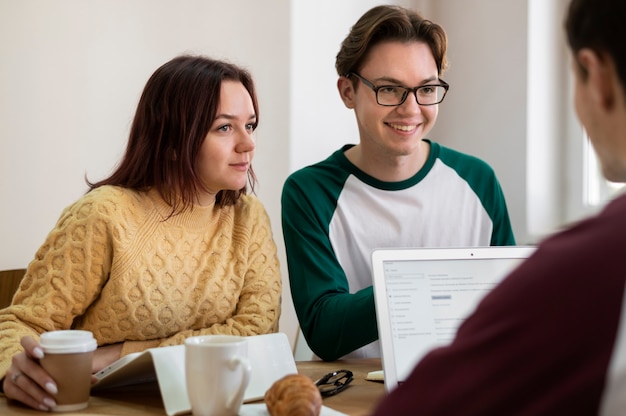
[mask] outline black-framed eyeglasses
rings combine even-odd
[[[342,391],[350,384],[353,379],[353,373],[348,370],[343,369],[327,374],[315,383],[317,385],[321,395],[325,397],[334,395]]]
[[[411,88],[398,85],[386,85],[376,86],[371,82],[355,72],[352,72],[348,75],[355,75],[362,83],[370,88],[375,92],[377,103],[383,106],[398,106],[403,104],[411,92],[414,95],[418,104],[424,106],[435,105],[442,102],[449,88],[449,84],[441,79],[438,80],[438,84],[429,84]]]

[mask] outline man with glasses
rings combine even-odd
[[[544,240],[533,254],[483,299],[474,312],[461,326],[451,344],[434,350],[419,362],[407,380],[387,396],[379,405],[375,415],[499,415],[626,415],[626,195],[621,195],[609,203],[599,214],[578,223]],[[626,182],[626,16],[626,3],[622,0],[571,0],[565,23],[574,76],[574,107],[597,155],[605,179],[615,182]]]
[[[345,357],[380,357],[371,277],[370,254],[373,248],[396,246],[479,246],[515,244],[503,193],[492,169],[482,161],[447,148],[425,138],[436,121],[439,103],[443,101],[449,87],[440,77],[446,66],[447,37],[442,28],[408,9],[394,6],[377,6],[366,12],[352,28],[337,56],[338,89],[345,106],[355,111],[360,139],[357,145],[346,145],[323,161],[293,173],[284,184],[282,199],[282,220],[292,295],[301,328],[312,351],[325,361]]]

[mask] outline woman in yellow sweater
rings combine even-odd
[[[253,133],[258,123],[258,104],[252,79],[248,72],[229,63],[196,56],[179,56],[158,68],[146,84],[134,118],[125,155],[112,175],[98,183],[89,183],[89,192],[65,210],[32,261],[11,306],[0,311],[0,376],[5,396],[44,411],[53,407],[57,389],[54,381],[37,363],[43,352],[38,343],[39,334],[45,331],[73,328],[92,331],[99,345],[93,359],[93,372],[97,371],[124,355],[153,347],[181,344],[186,337],[203,334],[253,335],[276,332],[280,315],[281,281],[278,259],[267,213],[258,199],[247,193],[248,185],[252,190],[256,181],[251,165],[255,147]]]

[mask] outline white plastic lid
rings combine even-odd
[[[40,337],[40,344],[45,353],[59,354],[89,352],[95,350],[97,347],[97,343],[90,331],[78,330],[58,330],[58,331],[43,332]]]

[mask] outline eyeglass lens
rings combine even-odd
[[[414,92],[418,103],[422,105],[431,105],[440,103],[444,98],[446,91],[445,87],[433,85],[434,86],[424,86],[414,89],[410,89],[399,86],[383,86],[378,88],[377,93],[377,100],[380,105],[400,105],[405,101],[410,92]]]
[[[348,370],[339,370],[332,373],[326,375],[316,382],[321,395],[327,397],[336,394],[344,390],[349,383],[353,380],[353,373]]]

